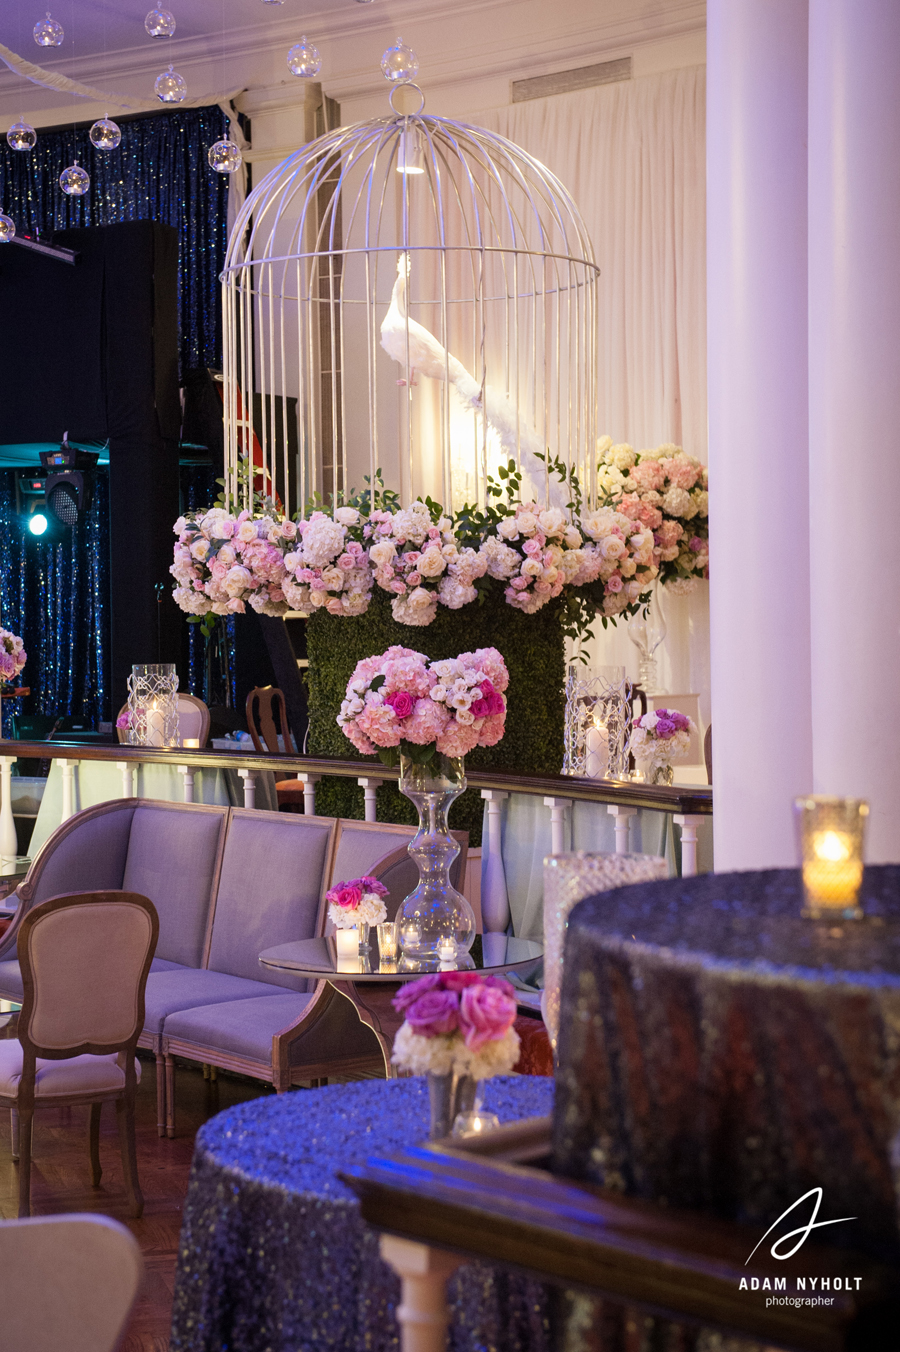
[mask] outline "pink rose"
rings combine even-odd
[[[395,716],[399,719],[408,717],[413,712],[414,702],[410,694],[406,691],[400,690],[388,695],[384,701],[384,703],[390,706],[394,711]]]
[[[542,544],[537,538],[533,538],[526,541],[522,546],[525,553],[530,556],[538,555],[542,553]]]
[[[329,890],[326,894],[326,899],[331,903],[345,909],[357,909],[362,898],[362,888],[357,884],[343,883]]]
[[[131,725],[131,717],[130,713],[126,712],[121,714],[120,714],[116,721],[116,728],[128,729]]]
[[[422,995],[435,989],[442,988],[443,978],[440,974],[429,974],[402,986],[392,1000],[392,1005],[398,1012],[402,1012],[410,1005],[416,1002]]]
[[[461,991],[470,986],[478,984],[484,984],[484,978],[480,973],[472,971],[453,971],[442,975],[442,985],[445,990]]]
[[[622,577],[618,574],[613,574],[606,583],[605,590],[608,593],[617,593],[621,591],[623,586]]]
[[[344,571],[348,571],[353,568],[354,564],[353,556],[348,553],[344,553],[337,559],[337,567]]]
[[[428,1038],[454,1032],[460,1025],[460,1006],[459,997],[455,991],[435,989],[423,995],[406,1009],[406,1021],[415,1033]]]
[[[421,581],[421,574],[417,571],[414,570],[407,575],[407,579],[408,585],[414,587],[419,585]]]
[[[463,989],[460,999],[459,1025],[464,1034],[466,1045],[470,1050],[477,1051],[488,1042],[501,1039],[515,1021],[517,1004],[511,993],[511,988],[504,990],[497,986],[489,987],[482,983]]]

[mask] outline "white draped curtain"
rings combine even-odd
[[[637,450],[671,440],[705,461],[707,442],[705,234],[705,66],[682,69],[488,111],[473,116],[472,121],[504,135],[547,165],[571,192],[585,219],[599,266],[599,426],[617,441],[629,441]],[[669,632],[661,655],[661,681],[670,693],[699,692],[704,720],[709,716],[709,635],[707,587],[704,583],[691,598],[662,597]],[[591,656],[598,663],[624,663],[635,677],[638,655],[621,624],[600,634]]]

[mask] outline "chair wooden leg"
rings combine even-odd
[[[19,1218],[30,1217],[30,1197],[33,1109],[19,1109]]]
[[[99,1137],[102,1102],[95,1102],[90,1105],[89,1130],[89,1148],[91,1171],[91,1180],[93,1188],[99,1187],[102,1174],[99,1153]]]
[[[11,1156],[14,1162],[19,1160],[19,1117],[17,1109],[11,1108],[10,1113],[11,1149]]]
[[[217,1067],[211,1064],[209,1067],[209,1078],[212,1083],[217,1083]]]
[[[175,1074],[174,1057],[167,1054],[165,1058],[166,1082],[166,1134],[171,1140],[175,1135]]]
[[[134,1093],[127,1092],[116,1101],[117,1120],[123,1168],[131,1216],[136,1219],[142,1215],[144,1202],[138,1179],[135,1140],[135,1112]]]
[[[156,1052],[156,1090],[157,1112],[157,1126],[158,1136],[162,1138],[166,1136],[166,1104],[167,1100],[166,1087],[165,1058],[161,1053]]]

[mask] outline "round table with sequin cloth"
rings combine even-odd
[[[636,885],[584,900],[571,912],[566,945],[555,1113],[554,1168],[568,1176],[597,1182],[645,1198],[759,1226],[759,1235],[811,1188],[824,1188],[820,1219],[856,1218],[828,1229],[827,1240],[893,1263],[900,1261],[900,1154],[900,865],[866,868],[861,897],[863,920],[825,923],[801,918],[802,884],[797,870],[719,874]]]
[[[171,1352],[389,1352],[400,1347],[394,1309],[399,1300],[399,1281],[379,1256],[378,1234],[360,1219],[357,1199],[335,1175],[342,1167],[425,1140],[429,1121],[427,1081],[418,1077],[389,1081],[366,1081],[264,1098],[222,1112],[198,1132],[182,1227],[173,1311]],[[448,1288],[452,1314],[448,1346],[456,1352],[550,1352],[547,1288],[522,1276],[476,1263],[459,1268]],[[549,1077],[511,1076],[488,1081],[484,1107],[505,1122],[552,1112],[553,1085]]]

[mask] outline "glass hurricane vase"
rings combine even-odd
[[[450,882],[449,869],[459,853],[459,846],[448,830],[447,814],[452,802],[464,792],[466,785],[463,759],[437,755],[426,765],[418,764],[401,754],[399,789],[416,806],[419,816],[419,829],[407,849],[419,868],[419,884],[405,899],[397,912],[400,945],[404,955],[419,959],[450,959],[469,950],[475,938],[475,915],[467,900]]]

